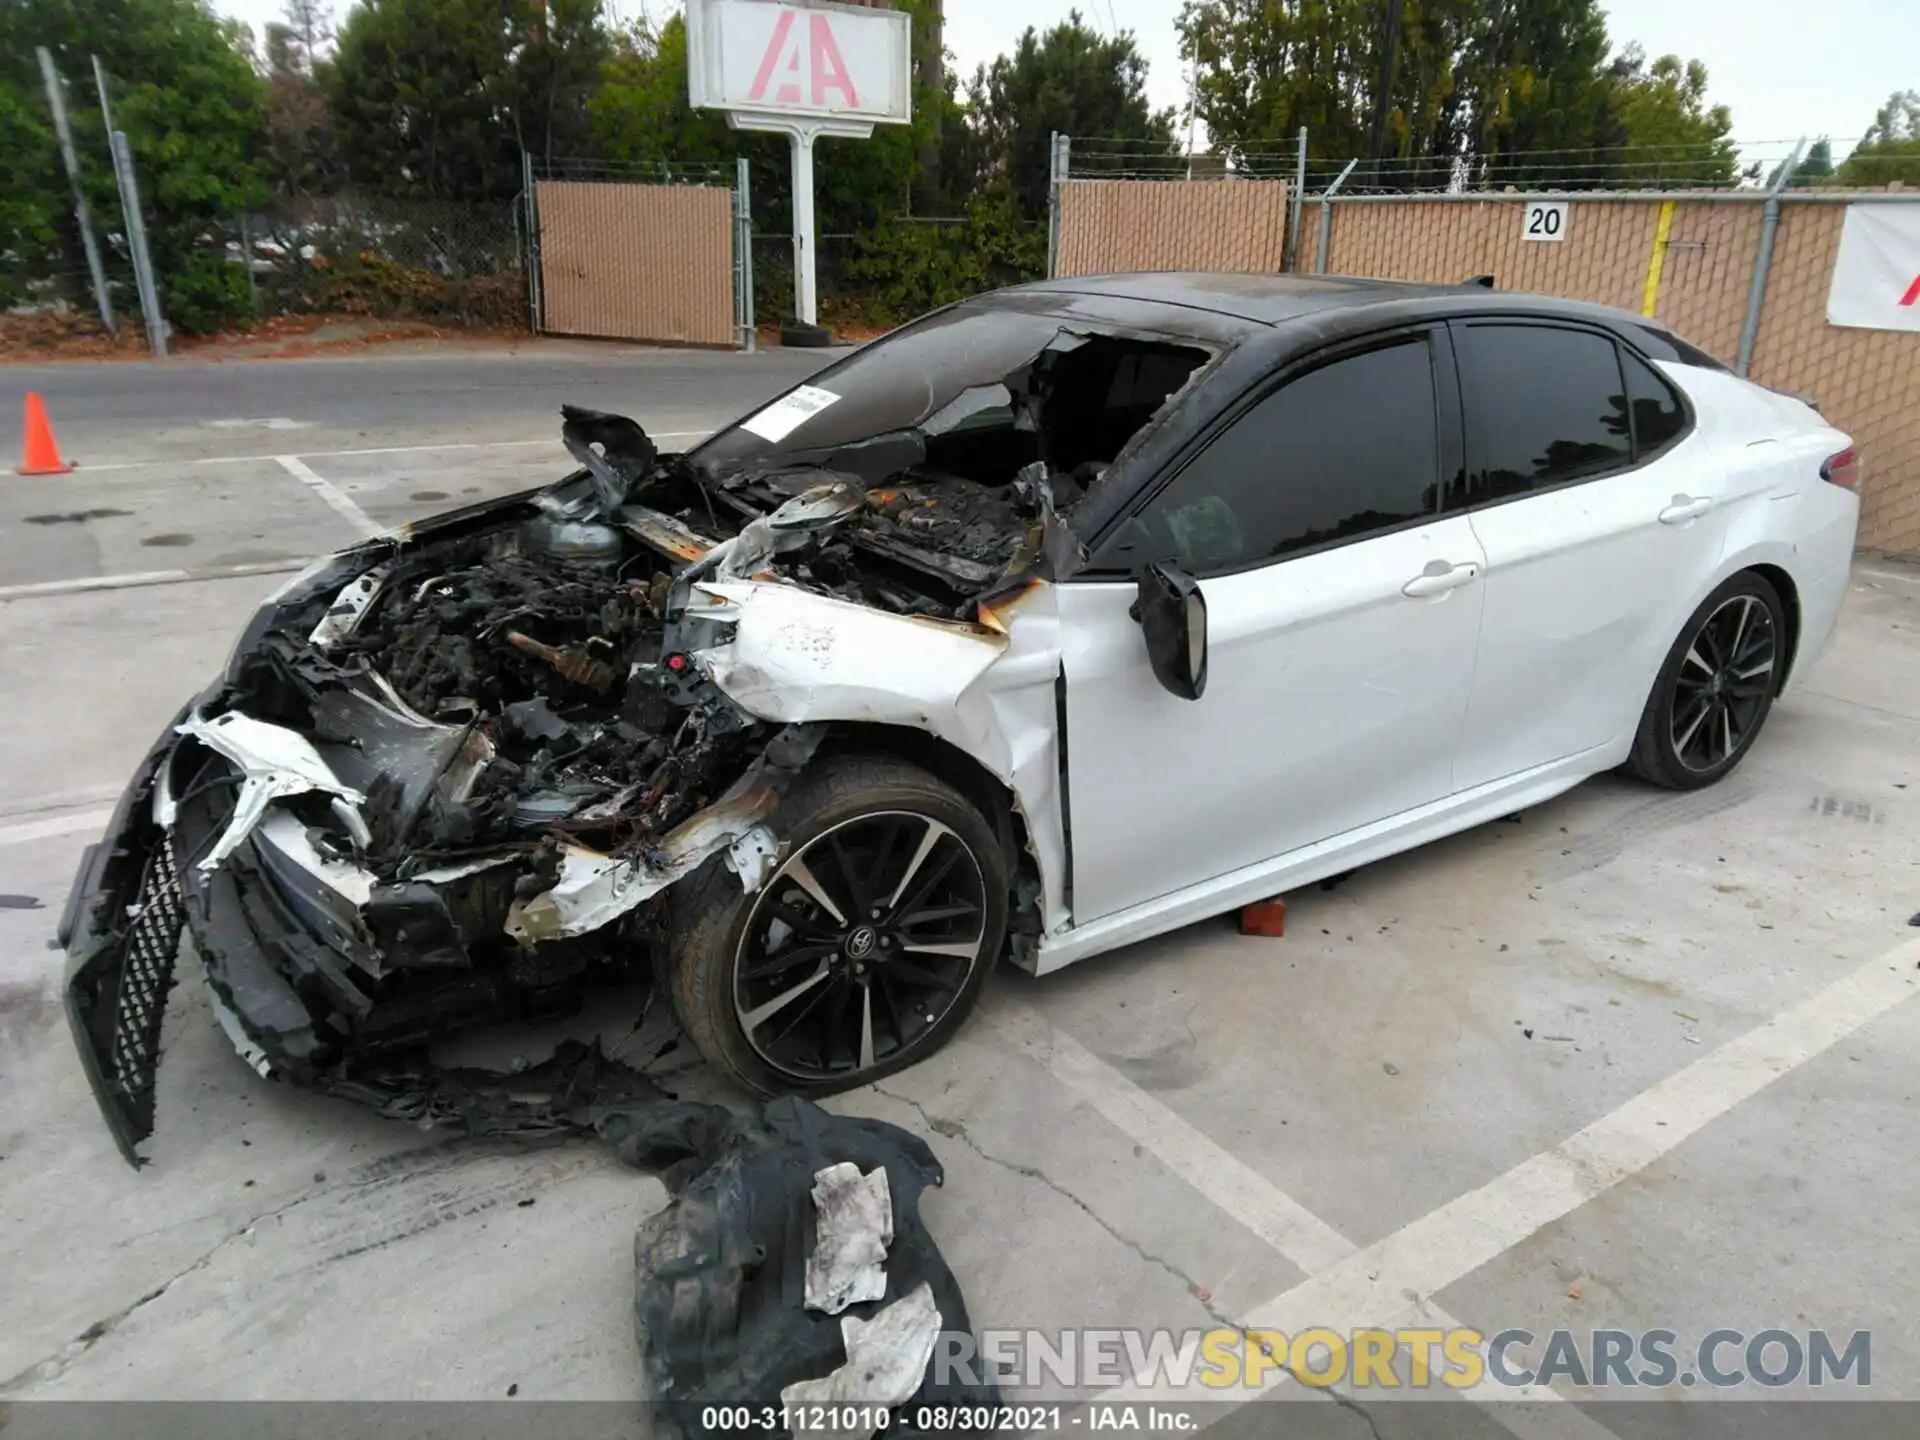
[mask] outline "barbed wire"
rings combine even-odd
[[[1543,148],[1519,151],[1382,157],[1377,160],[1309,153],[1304,166],[1305,189],[1322,193],[1338,179],[1343,194],[1448,193],[1530,189],[1593,191],[1642,190],[1731,190],[1764,186],[1805,142],[1800,139],[1728,139],[1721,142]],[[1299,144],[1278,139],[1217,146],[1191,155],[1134,138],[1072,137],[1068,149],[1068,177],[1116,179],[1301,179]],[[1859,157],[1900,163],[1904,157]]]

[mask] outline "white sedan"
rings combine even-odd
[[[223,675],[187,706],[138,772],[104,842],[88,854],[62,929],[76,1037],[109,1121],[127,1152],[151,1131],[160,1019],[183,928],[205,968],[216,1016],[261,1072],[346,1093],[453,1027],[551,1008],[601,976],[650,968],[704,1056],[752,1091],[821,1092],[867,1081],[928,1056],[961,1026],[998,958],[1040,973],[1505,815],[1619,765],[1670,788],[1715,782],[1755,744],[1774,699],[1830,638],[1845,592],[1858,515],[1856,453],[1808,403],[1744,381],[1648,319],[1589,305],[1493,291],[1318,277],[1166,274],[1046,281],[950,306],[860,350],[684,455],[662,455],[629,419],[569,410],[563,437],[582,468],[552,487],[454,514],[320,562],[260,610]]]

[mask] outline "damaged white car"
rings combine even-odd
[[[582,468],[550,488],[452,514],[319,562],[260,608],[221,675],[169,725],[86,860],[62,925],[74,1033],[105,1113],[126,1154],[151,1132],[162,1017],[184,929],[227,1033],[262,1073],[328,1086],[458,1026],[568,1007],[594,978],[637,968],[656,974],[700,1052],[753,1091],[827,1092],[920,1060],[954,1034],[1000,955],[1040,972],[1502,815],[1624,762],[1664,785],[1706,784],[1738,763],[1782,684],[1829,636],[1844,592],[1858,509],[1853,451],[1806,403],[1749,385],[1639,316],[1490,290],[1302,277],[1164,274],[1045,282],[952,306],[861,350],[684,455],[660,454],[632,420],[568,410],[562,436]]]

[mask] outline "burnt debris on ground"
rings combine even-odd
[[[964,1296],[919,1213],[920,1195],[943,1181],[943,1168],[923,1140],[887,1122],[834,1115],[803,1099],[784,1097],[744,1112],[663,1095],[646,1074],[575,1040],[538,1065],[517,1072],[440,1068],[420,1060],[394,1061],[324,1087],[391,1118],[534,1143],[595,1136],[631,1167],[661,1175],[670,1202],[641,1223],[635,1239],[635,1326],[648,1394],[689,1437],[716,1435],[714,1407],[750,1407],[755,1413],[804,1404],[845,1404],[862,1421],[889,1407],[888,1434],[919,1435],[922,1407],[992,1406],[996,1388],[932,1363],[937,1337],[953,1336],[970,1356],[974,1342]],[[822,1433],[859,1437],[876,1429],[856,1425]]]

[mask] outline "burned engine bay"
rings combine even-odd
[[[961,388],[917,424],[810,451],[790,446],[761,465],[659,453],[638,425],[623,417],[564,407],[563,442],[583,468],[547,491],[433,521],[399,543],[375,540],[262,610],[215,696],[178,727],[204,763],[189,773],[176,763],[181,883],[210,919],[219,896],[246,921],[231,947],[195,926],[217,997],[238,1010],[267,1067],[311,1077],[339,1054],[393,1050],[459,1024],[533,1010],[600,963],[644,960],[664,937],[666,887],[721,853],[750,889],[771,842],[762,824],[828,733],[824,724],[769,724],[734,704],[703,671],[702,652],[729,641],[728,623],[702,613],[698,581],[773,581],[902,615],[989,629],[993,601],[1074,569],[1082,552],[1065,518],[1124,444],[1209,356],[1196,348],[1059,332],[1011,376]],[[249,964],[241,948],[266,950],[265,965]]]

